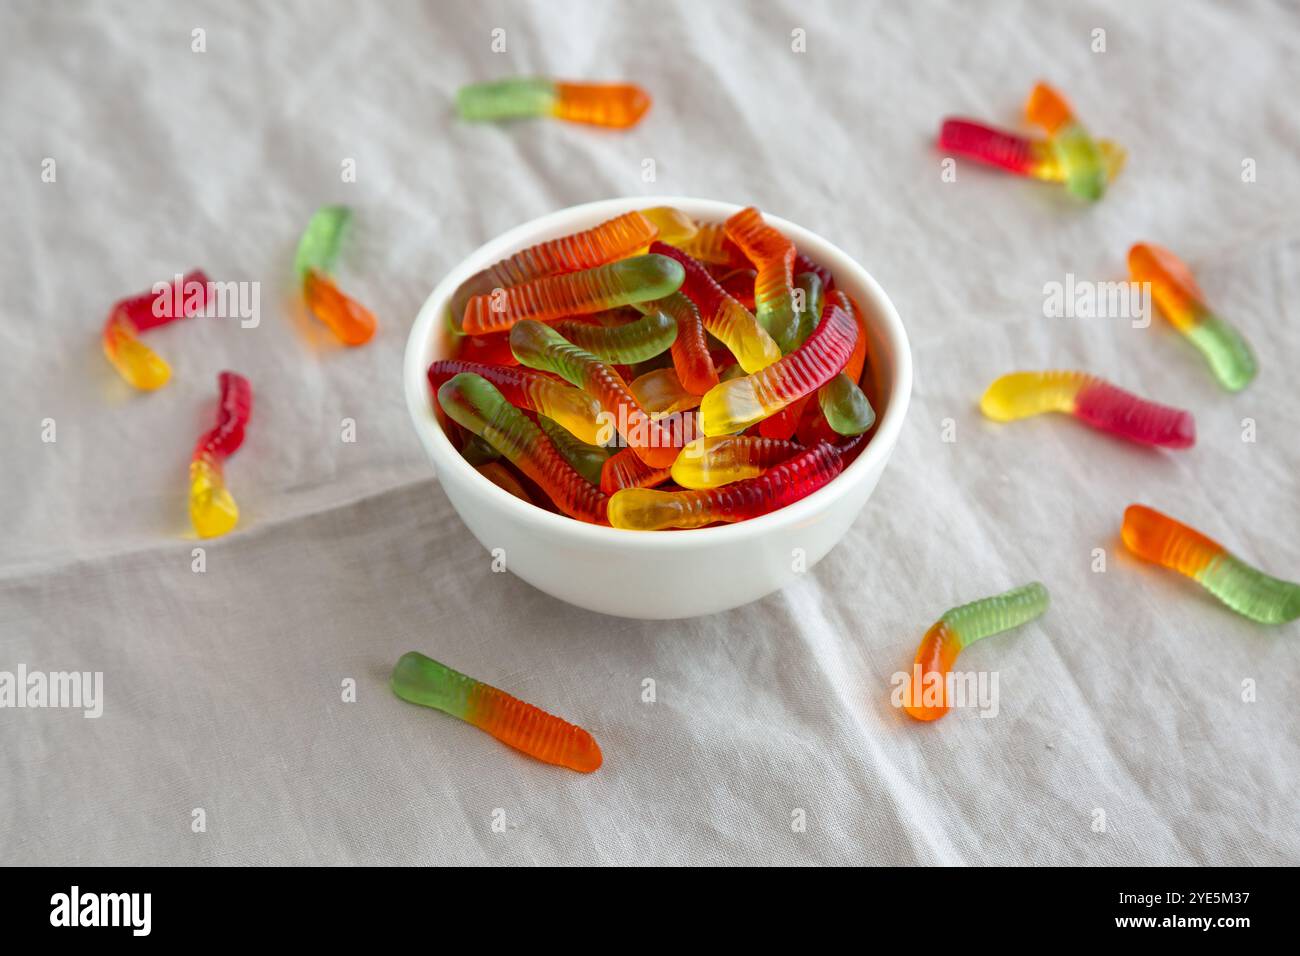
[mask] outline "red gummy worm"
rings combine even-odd
[[[793,271],[796,276],[803,273],[808,272],[816,274],[822,282],[823,296],[828,297],[834,289],[834,279],[831,271],[817,263],[804,254],[797,252],[794,263]]]
[[[1146,400],[1099,378],[1083,386],[1075,397],[1074,416],[1101,430],[1113,433],[1139,443],[1178,449],[1191,448],[1195,442],[1195,420],[1190,412]]]
[[[194,456],[206,455],[222,460],[234,453],[242,445],[246,426],[250,418],[253,398],[251,384],[246,377],[231,371],[222,371],[219,375],[219,399],[216,426],[202,435],[196,444]]]
[[[618,492],[609,499],[608,514],[610,522],[616,527],[637,530],[654,530],[671,527],[686,528],[701,527],[718,521],[733,522],[751,519],[787,506],[826,485],[844,469],[844,462],[839,452],[831,445],[823,443],[771,468],[759,476],[708,489],[675,491],[658,491],[651,489],[628,489]]]
[[[206,308],[209,279],[202,270],[193,270],[162,292],[155,293],[152,289],[148,292],[118,301],[110,312],[126,317],[135,329],[142,332],[200,312]]]
[[[649,305],[662,310],[677,322],[678,333],[671,347],[672,363],[683,388],[694,395],[702,395],[719,383],[718,374],[709,352],[703,321],[698,308],[690,298],[680,292]]]
[[[752,311],[755,306],[755,287],[757,279],[757,270],[747,268],[734,270],[724,275],[717,282],[724,291]]]
[[[1028,138],[994,128],[969,120],[954,118],[943,121],[938,142],[939,147],[987,164],[999,167],[1023,176],[1030,175],[1036,161],[1032,153],[1032,143]]]
[[[600,486],[601,491],[608,495],[625,488],[654,486],[667,480],[671,472],[671,468],[654,468],[644,463],[632,448],[624,448],[606,460],[601,467]]]

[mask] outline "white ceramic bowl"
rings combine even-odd
[[[406,347],[404,377],[408,409],[446,494],[468,528],[488,550],[501,549],[507,569],[548,594],[581,607],[608,614],[643,619],[683,618],[728,610],[776,592],[821,558],[843,537],[876,486],[897,441],[912,389],[912,362],[906,333],[893,304],[868,272],[833,244],[804,228],[764,213],[766,220],[792,239],[800,251],[833,272],[836,284],[860,303],[870,335],[869,366],[878,381],[878,427],[864,451],[845,471],[822,489],[787,507],[758,518],[726,526],[690,530],[638,532],[591,525],[529,505],[490,482],[461,457],[434,418],[426,372],[432,361],[449,355],[450,336],[444,318],[453,290],[473,273],[529,245],[585,229],[629,210],[670,205],[699,220],[720,222],[742,207],[710,200],[653,196],[612,199],[571,207],[518,226],[477,249],[437,285],[417,316]]]

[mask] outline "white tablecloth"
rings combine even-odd
[[[56,709],[0,709],[0,861],[16,863],[1294,863],[1299,860],[1300,634],[1241,620],[1188,581],[1125,555],[1117,534],[1124,505],[1142,500],[1187,520],[1278,575],[1300,577],[1300,404],[1296,400],[1300,115],[1300,13],[1287,4],[714,4],[659,1],[633,4],[5,4],[0,14],[5,217],[0,334],[0,670],[103,672],[103,717]],[[903,437],[875,495],[845,541],[794,588],[733,613],[668,624],[609,619],[561,604],[491,567],[434,482],[403,407],[399,360],[414,313],[440,276],[486,238],[545,212],[595,198],[656,192],[745,201],[818,230],[867,265],[896,302],[915,347],[916,389]],[[1015,126],[1028,89],[1040,76],[1058,83],[1096,132],[1127,145],[1131,163],[1101,205],[1084,209],[1060,192],[962,163],[945,183],[933,136],[946,113]],[[1239,396],[1220,391],[1195,351],[1159,318],[1144,331],[1123,320],[1043,317],[1045,283],[1124,279],[1126,247],[1141,238],[1175,247],[1260,354],[1259,379]],[[1035,579],[1048,584],[1054,605],[1040,621],[967,650],[962,666],[1000,674],[999,716],[959,710],[933,726],[913,723],[889,705],[889,676],[908,666],[921,633],[945,608]],[[395,699],[385,681],[399,654],[414,647],[592,729],[607,758],[589,777],[529,761],[462,723]],[[1200,441],[1188,453],[1147,453],[1057,416],[996,427],[975,406],[990,379],[1015,368],[1082,367],[1196,413]],[[196,265],[218,278],[261,282],[260,325],[204,318],[149,333],[176,373],[162,392],[132,394],[99,354],[98,329],[111,300]],[[543,121],[499,127],[459,125],[449,109],[458,84],[518,73],[639,80],[656,98],[647,120],[626,134]],[[255,419],[226,476],[245,513],[236,534],[206,543],[206,572],[194,573],[184,474],[192,442],[213,416],[217,371],[243,371],[256,387]],[[355,206],[357,231],[340,267],[344,285],[375,310],[382,328],[367,347],[345,351],[293,306],[288,266],[299,229],[326,200]]]

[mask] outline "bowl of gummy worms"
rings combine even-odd
[[[870,497],[897,440],[911,392],[911,356],[902,322],[887,295],[861,265],[816,233],[751,207],[682,197],[627,197],[568,208],[517,227],[480,247],[444,278],[425,302],[408,339],[404,372],[408,409],[450,502],[495,563],[555,597],[592,610],[636,618],[667,619],[717,612],[755,600],[784,586],[826,554],[845,533]]]

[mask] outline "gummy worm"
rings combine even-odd
[[[675,370],[671,367],[651,370],[640,375],[629,384],[629,389],[643,408],[654,417],[688,410],[699,406],[702,396],[687,391],[682,385]]]
[[[376,329],[376,321],[372,312],[338,288],[328,276],[310,267],[303,282],[303,293],[306,304],[313,314],[334,333],[343,344],[350,346],[359,346],[370,340]]]
[[[586,444],[598,444],[600,404],[596,399],[577,388],[544,374],[517,367],[504,367],[457,360],[442,360],[431,363],[427,375],[434,392],[446,381],[459,373],[474,373],[489,381],[514,405],[553,419]]]
[[[738,481],[757,477],[769,468],[793,457],[805,449],[793,442],[752,436],[716,436],[698,438],[685,445],[672,467],[671,476],[674,482],[686,489],[701,489],[717,487]]]
[[[747,207],[726,220],[724,227],[727,234],[754,264],[757,270],[755,285],[755,315],[760,324],[770,333],[785,355],[792,350],[797,329],[797,321],[793,306],[793,265],[796,253],[793,242],[765,222],[757,207]]]
[[[679,290],[664,298],[638,304],[637,308],[645,312],[660,311],[674,319],[677,326],[677,333],[671,347],[672,362],[682,386],[693,394],[702,395],[718,383],[718,374],[708,350],[705,329],[698,306]]]
[[[1070,414],[1091,426],[1137,443],[1176,449],[1190,448],[1195,442],[1195,422],[1191,413],[1143,399],[1100,378],[1083,372],[1082,371],[1017,372],[1002,376],[991,384],[980,401],[981,411],[995,421],[1006,422],[1051,411]]]
[[[1286,623],[1300,616],[1300,585],[1272,577],[1239,559],[1214,540],[1160,512],[1142,505],[1131,505],[1125,510],[1122,527],[1122,537],[1128,549],[1141,558],[1161,565],[1193,579],[1231,609],[1252,620],[1266,624]]]
[[[825,299],[823,283],[818,273],[808,271],[797,274],[794,281],[794,287],[802,293],[794,301],[803,303],[795,309],[795,319],[790,351],[802,344],[820,322]]]
[[[752,374],[779,360],[781,356],[780,348],[751,312],[724,291],[703,266],[688,255],[666,244],[657,242],[650,246],[651,252],[672,258],[684,268],[685,276],[681,291],[698,306],[705,329],[723,343],[732,353],[745,371]]]
[[[812,395],[806,395],[789,404],[775,413],[761,420],[757,425],[759,435],[764,438],[775,440],[788,440],[794,437],[798,425],[809,408]]]
[[[341,291],[331,277],[341,244],[351,221],[351,212],[346,206],[323,206],[314,213],[299,241],[295,257],[295,271],[308,308],[344,345],[355,346],[364,344],[374,335],[376,324],[374,315],[365,307]]]
[[[615,426],[646,463],[658,468],[670,467],[682,442],[659,422],[651,419],[616,371],[607,364],[569,342],[551,328],[540,322],[525,320],[515,325],[510,334],[511,347],[519,361],[528,367],[556,374],[593,397],[614,420]]]
[[[531,246],[482,270],[463,282],[452,295],[451,312],[457,325],[462,321],[466,305],[473,296],[551,276],[586,270],[624,258],[646,247],[659,233],[655,223],[642,212],[632,211],[603,222],[592,228]]]
[[[452,358],[492,365],[503,365],[518,366],[518,361],[509,348],[508,336],[491,334],[482,336],[458,335],[454,337],[452,348]]]
[[[489,461],[475,466],[476,470],[494,484],[518,498],[530,504],[534,503],[527,491],[514,475],[503,465],[498,461]]]
[[[904,709],[913,718],[924,721],[935,720],[947,713],[951,705],[947,697],[946,680],[960,652],[972,643],[1008,630],[1041,616],[1051,600],[1043,584],[1034,583],[948,610],[926,633],[919,645],[904,699]]]
[[[640,488],[619,491],[609,498],[608,517],[613,527],[636,530],[654,530],[668,528],[695,528],[718,522],[734,522],[750,519],[789,505],[824,486],[843,470],[844,463],[838,451],[831,445],[823,443],[774,466],[759,476],[715,488],[674,492]]]
[[[599,487],[604,494],[611,495],[620,490],[630,488],[640,488],[660,484],[669,477],[670,468],[654,468],[644,463],[632,448],[625,448],[609,457],[603,464],[599,478]]]
[[[1060,94],[1045,83],[1039,83],[1033,89],[1026,105],[1026,117],[1030,122],[1040,126],[1047,132],[1052,151],[1065,175],[1065,188],[1072,194],[1082,199],[1093,201],[1101,199],[1105,191],[1107,179],[1106,165],[1099,147],[1085,128],[1074,115],[1070,106]]]
[[[970,159],[997,167],[1020,176],[1056,183],[1065,183],[1068,176],[1049,140],[1034,139],[965,119],[954,118],[943,121],[938,142],[939,147]],[[1098,143],[1108,182],[1113,181],[1123,168],[1127,157],[1124,148],[1104,138]]]
[[[1162,313],[1206,358],[1215,377],[1224,388],[1234,392],[1242,389],[1256,376],[1257,364],[1249,345],[1235,328],[1209,310],[1190,270],[1171,251],[1152,244],[1138,243],[1131,248],[1128,255],[1130,275],[1135,282],[1150,283],[1152,296]]]
[[[734,298],[749,310],[753,311],[755,304],[755,287],[757,280],[757,271],[751,268],[742,268],[733,270],[717,278],[718,284],[726,293]]]
[[[819,323],[824,303],[821,280],[816,272],[805,272],[796,277],[796,288],[803,290],[804,308],[797,311],[797,320],[793,343],[794,348],[801,346]],[[758,423],[760,434],[766,438],[788,440],[795,434],[798,426],[807,413],[810,396],[805,396]],[[861,334],[847,368],[851,368],[860,350],[865,353],[865,336]],[[818,390],[819,397],[828,391],[844,372]],[[843,403],[849,398],[840,394],[841,388],[835,395],[837,401]],[[840,296],[842,306],[848,302],[847,297]],[[835,436],[831,432],[827,441]]]
[[[653,101],[645,90],[633,84],[605,84],[562,82],[540,77],[520,77],[500,81],[463,86],[457,92],[457,108],[461,118],[470,121],[488,121],[549,116],[567,121],[618,128],[627,128],[637,124]]]
[[[818,264],[803,253],[796,252],[794,271],[796,276],[801,273],[811,272],[817,275],[821,282],[824,296],[829,296],[834,289],[834,280],[830,270]]]
[[[742,252],[727,235],[723,224],[711,223],[698,224],[698,232],[689,240],[674,242],[667,242],[700,263],[737,268],[746,268],[750,265]]]
[[[839,305],[833,305],[828,315],[803,345],[778,362],[744,378],[721,383],[703,397],[700,425],[705,435],[720,435],[739,431],[773,414],[799,398],[818,389],[844,368],[860,334],[856,323]]]
[[[653,224],[657,231],[657,238],[661,241],[672,244],[687,242],[694,238],[700,228],[690,217],[673,207],[664,206],[641,210],[642,214]]]
[[[611,456],[610,449],[584,442],[553,420],[543,415],[538,415],[538,424],[564,459],[583,477],[594,486],[600,487],[602,466]]]
[[[242,445],[246,427],[251,415],[253,397],[251,385],[245,377],[230,371],[223,371],[218,376],[219,396],[216,426],[200,437],[195,447],[189,469],[189,508],[192,525],[199,536],[205,538],[223,535],[237,525],[239,514],[237,504],[225,485],[223,475],[223,462]]]
[[[591,523],[605,523],[607,498],[571,467],[537,425],[507,401],[491,382],[475,373],[459,373],[441,385],[437,393],[440,406],[454,421],[483,438],[499,451],[542,489],[562,512],[574,518]]]
[[[619,306],[665,297],[681,286],[684,274],[681,265],[662,255],[640,255],[581,271],[546,277],[471,297],[465,308],[462,330],[471,334],[506,331],[519,321],[526,319],[545,321],[572,315],[587,314]]]
[[[451,427],[455,429],[461,437],[460,450],[462,456],[471,464],[477,467],[481,465],[496,461],[502,456],[495,448],[479,437],[451,422]]]
[[[137,338],[139,333],[184,317],[195,315],[206,308],[209,279],[200,269],[187,274],[158,294],[153,291],[119,301],[112,308],[103,328],[102,345],[105,356],[126,382],[140,390],[154,390],[166,384],[172,374],[168,363]],[[174,306],[181,304],[180,315]],[[187,288],[194,294],[186,295]]]
[[[333,272],[342,242],[351,221],[351,213],[348,207],[337,205],[321,206],[313,215],[299,241],[295,257],[295,272],[299,282],[304,282],[310,269],[327,275]]]
[[[831,296],[835,303],[853,319],[858,329],[859,334],[845,368],[818,391],[818,407],[806,426],[802,418],[800,424],[805,428],[801,438],[816,436],[818,440],[826,439],[825,431],[842,436],[854,436],[866,433],[876,422],[876,413],[871,403],[859,385],[865,364],[867,347],[867,333],[860,308],[847,293],[836,290]]]
[[[562,320],[553,324],[552,328],[572,343],[609,363],[631,365],[647,360],[668,350],[677,337],[678,327],[675,320],[662,312],[649,312],[636,320],[622,325],[606,327],[573,320]]]
[[[522,701],[503,691],[462,674],[418,652],[410,651],[400,658],[391,676],[391,687],[396,695],[406,701],[439,710],[482,730],[509,746],[541,761],[586,773],[599,769],[603,758],[598,744],[589,732]]]

